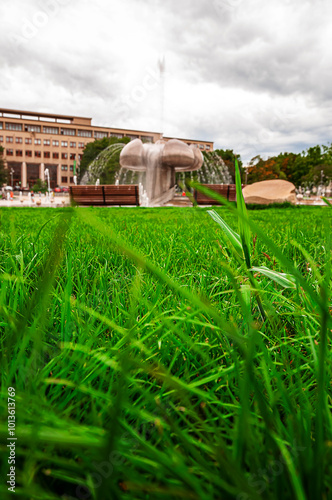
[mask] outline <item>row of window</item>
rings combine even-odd
[[[64,141],[52,140],[52,147],[53,146],[58,147],[61,141],[61,147],[68,147],[68,141]],[[197,148],[197,146],[202,150],[210,151],[211,148],[210,145],[199,144],[195,144]],[[153,142],[153,138],[148,136],[141,136],[142,142]],[[43,139],[43,146],[51,146],[51,140],[47,139]],[[125,136],[122,134],[117,134],[111,133],[110,136],[115,137],[121,138]],[[34,139],[34,145],[42,145],[41,139]],[[133,135],[129,134],[126,136],[133,140],[140,137],[137,135]],[[7,135],[6,139],[6,143],[13,143],[13,137],[8,137]],[[78,142],[78,148],[84,149],[86,143]],[[32,138],[25,138],[25,144],[32,144]],[[70,141],[69,144],[71,148],[76,148],[76,142]],[[20,137],[16,137],[15,140],[16,143],[22,143],[23,139]],[[0,136],[0,142],[3,142],[3,136]],[[190,145],[193,144],[189,142],[186,144]],[[98,138],[102,138],[102,136],[98,136]],[[104,134],[103,132],[98,134]],[[108,135],[105,133],[105,137]]]
[[[7,122],[5,124],[5,130],[22,131],[29,132],[46,133],[55,135],[59,135],[75,136],[91,138],[101,139],[108,136],[108,132],[85,130],[87,129],[80,129],[64,128],[45,126],[27,124],[23,124]],[[0,122],[0,129],[3,129],[4,122]]]
[[[14,138],[11,136],[7,136],[6,139],[6,143],[12,143],[14,142]],[[23,141],[22,137],[15,137],[15,142],[22,145]],[[51,145],[51,141],[46,139],[42,141],[44,146],[49,146]],[[41,139],[34,139],[34,144],[36,145],[40,145],[42,144]],[[55,140],[52,141],[52,146],[59,147],[59,141]],[[61,141],[61,147],[68,147],[68,141]],[[30,138],[25,138],[25,144],[32,144],[32,139]],[[85,147],[85,143],[79,141],[78,146],[78,147],[82,149]],[[69,144],[71,148],[76,148],[77,143],[75,142],[70,142]],[[3,136],[0,136],[0,142],[3,142]]]
[[[62,153],[61,154],[61,159],[65,159],[76,160],[76,154],[72,154]],[[6,149],[6,156],[13,156],[14,154],[14,150],[12,149]],[[33,151],[29,150],[25,150],[25,156],[29,157],[33,157]],[[54,159],[58,159],[60,158],[60,154],[58,152],[54,152],[53,154],[52,152],[52,158]],[[21,157],[23,156],[23,150],[15,150],[15,155]],[[34,151],[34,156],[40,158],[42,157],[42,155],[41,151]],[[51,154],[50,152],[44,152],[43,155],[44,158],[51,158]],[[83,155],[77,155],[79,160],[81,160],[82,156]]]
[[[198,144],[199,148],[202,150],[206,149],[208,151],[210,150],[210,146],[208,145]],[[43,139],[43,146],[51,146],[51,140],[47,139]],[[59,140],[52,140],[52,146],[55,147],[59,147]],[[6,143],[13,143],[13,137],[7,136],[6,139]],[[78,148],[84,149],[86,143],[78,142]],[[61,141],[61,147],[68,147],[68,142],[69,141]],[[15,140],[16,143],[23,143],[23,139],[20,137],[16,137]],[[25,138],[25,144],[32,144],[32,138]],[[41,145],[41,139],[34,139],[34,145]],[[76,142],[70,141],[69,146],[72,148],[76,148]],[[139,136],[135,136],[129,135],[127,136],[133,140]],[[0,142],[3,142],[3,136],[0,136]],[[192,144],[188,142],[188,146]],[[143,140],[143,135],[142,138]]]
[[[62,176],[61,178],[61,182],[62,184],[67,183],[68,183],[68,177],[66,176]],[[70,177],[70,183],[74,183],[74,181],[73,177]]]
[[[100,131],[94,131],[83,129],[76,129],[60,127],[42,126],[33,124],[23,124],[7,122],[0,122],[0,130],[3,129],[3,125],[5,125],[5,130],[22,131],[29,132],[46,133],[56,135],[61,135],[85,137],[90,138],[101,139],[109,136],[112,137],[122,138],[126,136],[132,139],[140,138],[138,135],[125,134],[117,133],[111,133]],[[143,142],[153,142],[153,136],[143,136],[142,134],[141,138]]]
[[[67,171],[68,169],[68,165],[61,165],[61,170],[63,171]],[[73,165],[70,165],[69,170],[72,171],[73,171]]]

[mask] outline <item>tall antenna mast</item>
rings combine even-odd
[[[160,125],[161,139],[163,138],[164,128],[164,104],[165,82],[165,56],[162,57],[162,58],[158,60],[158,64],[160,75]]]

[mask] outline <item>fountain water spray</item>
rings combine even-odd
[[[87,170],[84,174],[80,182],[81,186],[90,183],[91,184],[95,184],[97,180],[101,177],[102,173],[106,170],[107,162],[111,159],[118,153],[122,150],[125,144],[117,143],[119,144],[114,144],[109,146],[102,151],[96,158],[96,159],[92,161]]]

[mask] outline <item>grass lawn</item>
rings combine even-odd
[[[59,499],[167,499],[305,500],[332,499],[332,463],[331,246],[332,210],[327,206],[259,210],[250,212],[250,267],[236,247],[231,245],[217,218],[206,208],[85,208],[51,209],[5,208],[0,211],[1,288],[0,293],[1,354],[1,498],[13,498],[9,473],[15,476],[15,498],[48,500]],[[233,230],[239,233],[237,213],[224,207],[214,209]],[[17,437],[12,448],[7,446],[10,437]]]

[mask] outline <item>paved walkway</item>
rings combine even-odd
[[[50,207],[57,208],[70,205],[70,201],[69,194],[63,194],[59,195],[55,195],[53,203],[46,201],[46,197],[42,195],[41,199],[37,194],[34,198],[34,203],[29,202],[29,196],[24,196],[20,199],[20,196],[14,196],[13,200],[9,201],[0,199],[0,207],[30,207],[30,208],[34,207],[38,208],[39,206],[44,207]],[[40,205],[37,204],[38,201],[41,201]],[[22,198],[22,202],[20,201]]]
[[[70,204],[70,199],[69,194],[63,194],[59,195],[54,195],[54,203],[46,202],[46,197],[42,196],[40,199],[38,195],[35,198],[34,203],[29,203],[29,199],[27,195],[22,197],[23,202],[21,202],[19,196],[14,196],[14,200],[10,201],[0,199],[0,207],[36,207],[34,208],[42,207],[57,208],[71,205]],[[180,207],[181,206],[192,206],[192,203],[190,199],[186,197],[182,197],[181,195],[176,195],[173,200],[166,204],[166,206]],[[309,199],[304,199],[300,201],[296,201],[298,205],[318,206],[327,206],[321,198],[316,196]],[[39,206],[37,203],[39,200],[42,202]],[[331,198],[328,199],[332,202]],[[207,207],[210,205],[204,205]]]

